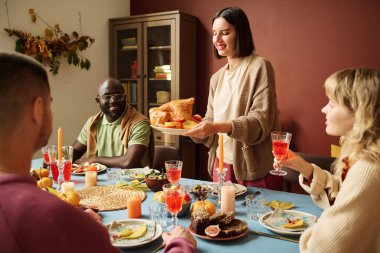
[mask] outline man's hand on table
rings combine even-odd
[[[95,157],[91,157],[87,158],[85,157],[83,157],[79,159],[74,162],[74,163],[79,164],[83,164],[87,162],[90,163],[94,163],[95,161]]]

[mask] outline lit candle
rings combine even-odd
[[[58,131],[58,159],[60,163],[62,160],[62,130],[59,126]]]
[[[65,182],[61,184],[62,192],[65,193],[69,191],[74,191],[75,183],[73,182]]]
[[[224,212],[228,212],[232,211],[235,212],[235,187],[230,185],[226,185],[221,187],[221,211]]]
[[[85,183],[86,187],[89,186],[96,186],[97,184],[97,172],[93,171],[86,171],[85,174]]]
[[[140,218],[141,216],[141,198],[139,197],[132,197],[127,200],[127,206],[128,218]]]
[[[223,136],[221,132],[219,135],[219,171],[222,172],[224,167],[224,152],[223,148],[224,150],[223,143]]]

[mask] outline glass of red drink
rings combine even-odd
[[[58,184],[59,173],[58,166],[58,156],[57,147],[53,145],[49,145],[51,146],[48,146],[48,152],[50,164],[50,168],[53,180],[55,184]]]
[[[45,168],[49,168],[50,162],[48,151],[48,146],[44,146],[43,148],[42,146],[41,152],[42,150],[43,160],[43,167]]]
[[[183,198],[186,191],[185,186],[178,184],[164,184],[163,189],[165,200],[167,210],[172,214],[172,227],[168,228],[170,230],[169,231],[178,225],[178,221],[177,214],[181,211]]]
[[[63,180],[66,182],[70,181],[71,177],[72,162],[73,154],[73,147],[71,146],[63,146],[62,149],[62,154],[63,162],[62,160],[63,166]]]
[[[287,132],[272,132],[271,134],[272,144],[273,154],[276,158],[277,160],[281,160],[287,157],[289,146],[291,140],[292,134],[291,134]],[[283,176],[287,174],[287,172],[283,171],[280,166],[275,166],[274,169],[269,172],[274,175]]]
[[[171,160],[165,162],[165,166],[167,177],[169,182],[173,183],[177,183],[179,182],[181,178],[181,174],[183,162],[178,160]]]

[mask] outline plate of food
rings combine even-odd
[[[205,235],[197,234],[194,230],[190,224],[189,226],[189,231],[195,236],[206,240],[219,241],[223,241],[234,240],[243,237],[247,234],[249,230],[247,228],[244,232],[240,234],[226,237],[211,237],[207,235]]]
[[[276,233],[287,235],[301,235],[305,229],[311,226],[317,221],[317,217],[311,214],[304,212],[299,211],[289,210],[276,209],[276,210],[268,212],[260,216],[259,223],[264,227]]]
[[[220,241],[233,240],[245,236],[249,231],[247,222],[242,220],[236,219],[233,211],[225,213],[226,212],[218,212],[210,216],[206,213],[208,212],[201,209],[198,209],[191,214],[191,223],[189,226],[189,230],[193,235],[203,239],[208,240]]]
[[[145,175],[150,174],[153,170],[155,173],[159,173],[159,171],[148,167],[147,165],[146,167],[142,168],[138,168],[128,169],[122,170],[121,175],[121,177],[127,180],[143,180],[145,177]]]
[[[229,181],[224,184],[229,184],[235,187],[235,196],[239,196],[242,195],[247,192],[247,188],[244,186],[239,184],[233,183],[230,181]],[[210,186],[211,186],[213,190],[212,189],[211,195],[216,196],[218,195],[218,188],[219,184],[217,183],[211,183]]]
[[[182,135],[202,121],[202,117],[199,114],[193,115],[192,108],[195,102],[195,98],[189,98],[187,99],[179,99],[171,101],[162,105],[158,107],[154,107],[149,110],[149,116],[151,123],[152,128],[160,132],[165,134],[176,135]]]
[[[189,129],[181,129],[177,128],[165,127],[155,126],[151,125],[152,128],[160,132],[165,134],[176,135],[182,135],[186,133]]]
[[[98,173],[100,173],[106,170],[107,168],[106,166],[98,163],[89,163],[87,162],[83,164],[72,164],[72,166],[71,173],[74,175],[85,175],[85,173],[89,167],[95,167]]]
[[[114,221],[110,224],[105,225],[108,230],[111,242],[113,246],[121,248],[131,248],[147,244],[155,240],[161,236],[162,232],[162,227],[158,224],[156,222],[144,219],[127,219],[129,220]]]

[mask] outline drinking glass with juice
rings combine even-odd
[[[169,182],[173,183],[177,183],[179,182],[181,178],[181,174],[183,162],[178,160],[171,160],[165,162],[165,166],[167,177]]]
[[[289,146],[291,140],[292,134],[285,132],[272,132],[271,135],[272,143],[272,147],[273,153],[277,160],[281,160],[287,157]],[[287,174],[287,172],[282,170],[280,166],[273,167],[275,168],[269,172],[274,175],[283,176]]]

